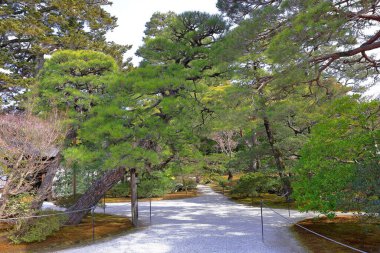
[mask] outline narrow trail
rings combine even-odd
[[[69,253],[86,252],[92,253],[99,252],[111,253],[115,252],[142,253],[158,253],[177,252],[192,253],[201,252],[212,253],[229,252],[233,253],[248,252],[261,253],[270,252],[293,253],[306,251],[293,236],[289,229],[288,223],[268,209],[263,209],[264,221],[264,243],[261,239],[261,227],[260,208],[241,205],[231,201],[223,195],[216,193],[210,188],[206,186],[198,186],[202,196],[179,200],[167,200],[152,202],[152,224],[149,226],[149,202],[140,202],[139,207],[141,227],[121,236],[86,246],[82,246],[61,251]],[[118,204],[107,204],[106,212],[111,214],[130,215],[129,206],[125,203]],[[291,211],[291,219],[298,220],[311,215]],[[289,210],[275,209],[286,216]],[[97,209],[99,213],[104,209]]]

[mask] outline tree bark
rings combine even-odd
[[[131,206],[132,222],[133,226],[137,227],[136,226],[138,225],[138,219],[137,195],[137,189],[136,174],[136,170],[135,168],[131,168],[130,171],[130,179],[131,197]]]
[[[125,173],[125,167],[122,167],[105,172],[103,176],[95,181],[92,185],[74,205],[70,207],[67,211],[71,211],[87,209],[92,207],[96,205],[107,191],[113,186],[121,180],[122,180]],[[79,224],[85,215],[91,211],[89,210],[86,210],[69,214],[68,219],[66,223],[68,225],[74,225]]]
[[[253,162],[252,167],[254,168],[252,168],[254,172],[257,172],[260,168],[260,160],[258,154],[253,154],[254,158],[253,156]],[[254,148],[258,146],[257,133],[254,131],[253,130],[252,137],[252,147]]]
[[[228,170],[228,181],[232,181],[233,177],[232,171],[230,170]]]
[[[263,120],[268,140],[272,150],[273,156],[275,160],[276,166],[279,172],[279,175],[281,179],[283,184],[284,194],[287,200],[289,200],[290,194],[292,193],[292,189],[290,183],[290,181],[288,175],[286,175],[285,170],[285,164],[283,160],[281,151],[275,146],[275,140],[270,122],[267,116],[265,115],[264,114]]]
[[[44,200],[50,196],[52,189],[53,181],[59,167],[61,159],[60,155],[57,155],[48,167],[47,170],[46,174],[43,179],[43,180],[31,205],[31,208],[34,209],[38,210],[40,209],[42,205]]]

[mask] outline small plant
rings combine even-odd
[[[8,203],[6,206],[5,214],[6,212],[7,216],[25,216],[30,210],[30,206],[34,196],[32,194],[26,193],[22,193],[15,196],[13,196],[8,199]]]
[[[67,216],[63,215],[53,215],[55,216],[42,217],[31,219],[24,219],[18,220],[16,224],[10,234],[8,238],[14,243],[18,244],[24,242],[28,243],[35,242],[40,242],[46,239],[50,235],[59,230],[61,226],[65,221]],[[57,214],[57,212],[44,212],[38,214]]]
[[[229,184],[229,181],[223,178],[219,178],[217,181],[219,186],[223,189],[222,190],[223,196],[225,192],[225,188],[227,188]]]
[[[197,185],[196,181],[194,179],[186,178],[188,179],[184,178],[182,180],[183,188],[186,192],[187,195],[188,190],[191,190],[196,189]]]
[[[129,195],[130,193],[130,187],[129,183],[120,183],[116,185],[109,190],[106,195],[110,197],[115,197],[113,198],[121,197],[125,197]]]

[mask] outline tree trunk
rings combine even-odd
[[[114,169],[106,172],[102,177],[95,181],[92,185],[74,205],[70,207],[67,211],[71,211],[87,209],[92,207],[96,205],[108,190],[122,179],[125,173],[125,168],[121,167],[120,168]],[[66,223],[68,225],[75,225],[80,223],[83,218],[90,210],[84,210],[86,211],[77,212],[69,214],[68,219]]]
[[[134,168],[130,169],[130,179],[131,197],[131,205],[132,223],[134,227],[135,225],[135,228],[138,224],[138,220],[137,199],[137,193],[136,174],[136,170],[137,169]]]
[[[253,153],[255,154],[253,154],[254,158],[253,156],[253,161],[252,168],[254,172],[256,172],[260,170],[260,159],[258,155],[258,154]],[[259,143],[257,139],[257,133],[254,131],[253,130],[252,137],[252,146],[253,148],[257,147]]]
[[[231,181],[233,179],[233,175],[231,171],[232,170],[228,170],[228,181]]]
[[[34,209],[38,210],[40,209],[42,205],[44,200],[50,196],[52,189],[53,181],[59,167],[61,159],[60,155],[57,155],[48,167],[47,172],[43,179],[43,180],[31,205],[31,208]]]
[[[74,199],[75,199],[77,191],[77,177],[76,173],[77,175],[76,169],[75,167],[71,168],[73,169],[73,176],[72,180],[73,194]]]
[[[266,132],[269,144],[270,144],[272,151],[276,164],[276,166],[279,172],[279,174],[283,184],[284,192],[286,199],[289,200],[290,195],[292,191],[289,178],[286,174],[285,171],[285,164],[283,160],[281,151],[275,146],[275,141],[272,128],[271,127],[270,121],[266,115],[264,115],[263,119]]]

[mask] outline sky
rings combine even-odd
[[[133,57],[133,64],[138,65],[139,61],[138,57],[134,55],[135,52],[142,43],[142,39],[144,35],[145,23],[149,21],[153,13],[158,12],[165,12],[172,11],[179,13],[186,11],[196,10],[211,13],[217,13],[218,11],[216,4],[217,0],[112,0],[112,6],[106,6],[103,8],[118,18],[118,27],[111,32],[107,34],[107,38],[109,41],[113,41],[119,44],[124,44],[133,45],[133,47],[126,55],[126,57]]]

